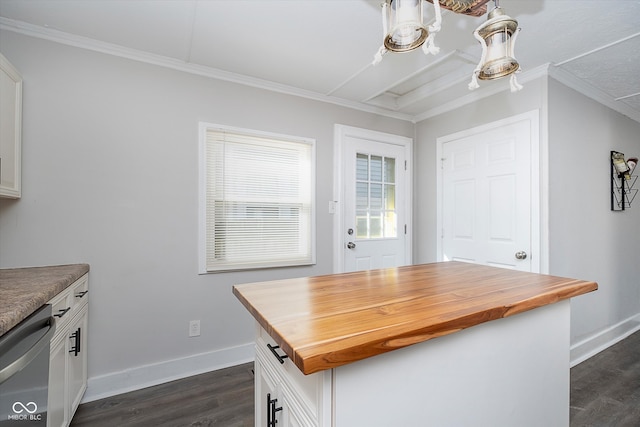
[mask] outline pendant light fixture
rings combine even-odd
[[[382,6],[383,34],[383,43],[374,57],[373,65],[379,63],[386,52],[407,52],[422,46],[425,54],[437,54],[440,49],[434,45],[435,34],[441,30],[441,6],[455,13],[471,16],[482,16],[487,10],[486,4],[491,0],[385,0]],[[522,88],[515,78],[515,73],[521,68],[514,55],[514,49],[516,37],[520,30],[518,22],[507,15],[500,7],[497,0],[493,0],[495,8],[488,14],[487,20],[472,33],[482,46],[482,55],[479,63],[473,72],[472,79],[468,86],[472,90],[479,87],[478,80],[491,80],[510,76],[511,91],[514,92]],[[434,5],[435,16],[432,25],[426,26],[424,22],[424,4],[428,1]]]
[[[384,46],[389,50],[395,52],[405,52],[416,48],[422,45],[428,36],[428,32],[423,22],[422,0],[391,0],[387,8],[388,24],[389,28],[384,40]]]
[[[517,21],[505,14],[498,4],[498,0],[494,0],[495,7],[488,15],[488,19],[474,31],[474,36],[480,43],[482,47],[482,54],[481,59],[474,71],[468,88],[472,90],[479,87],[477,79],[484,80],[492,80],[511,75],[511,91],[515,92],[523,88],[517,81],[515,75],[519,68],[519,62],[515,59],[514,50],[516,37],[520,30]]]
[[[382,60],[382,55],[388,51],[397,52],[407,52],[422,46],[425,53],[437,54],[439,50],[433,43],[434,36],[440,29],[441,20],[440,5],[437,0],[433,3],[436,14],[436,19],[433,25],[424,26],[423,7],[425,0],[385,0],[382,6],[383,30],[383,44],[375,55],[373,63],[375,65]]]

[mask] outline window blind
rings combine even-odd
[[[313,215],[313,144],[307,140],[294,140],[223,129],[209,128],[206,132],[206,271],[246,269],[310,264],[314,262],[312,227]]]

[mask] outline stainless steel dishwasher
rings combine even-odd
[[[47,422],[47,410],[50,342],[55,330],[55,322],[51,315],[52,309],[50,305],[45,305],[13,328],[0,338],[0,427],[7,427],[45,427]]]

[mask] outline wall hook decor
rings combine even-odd
[[[633,157],[625,160],[624,153],[615,151],[611,151],[611,211],[623,211],[630,206],[638,192],[638,189],[634,188],[637,180],[637,175],[633,174],[639,159]]]

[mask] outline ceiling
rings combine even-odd
[[[415,122],[445,111],[462,102],[509,88],[509,79],[481,83],[481,89],[471,92],[467,87],[482,50],[471,33],[487,18],[466,16],[443,10],[442,30],[434,38],[441,53],[427,56],[420,49],[407,53],[387,53],[380,64],[372,65],[373,57],[382,43],[381,0],[4,0],[0,0],[0,28],[50,40],[221,79],[361,109]],[[522,70],[517,77],[522,84],[547,73],[571,87],[640,122],[640,0],[503,0],[500,5],[508,15],[518,20],[522,30],[517,38],[516,55]],[[433,6],[427,4],[427,21],[433,18]]]

